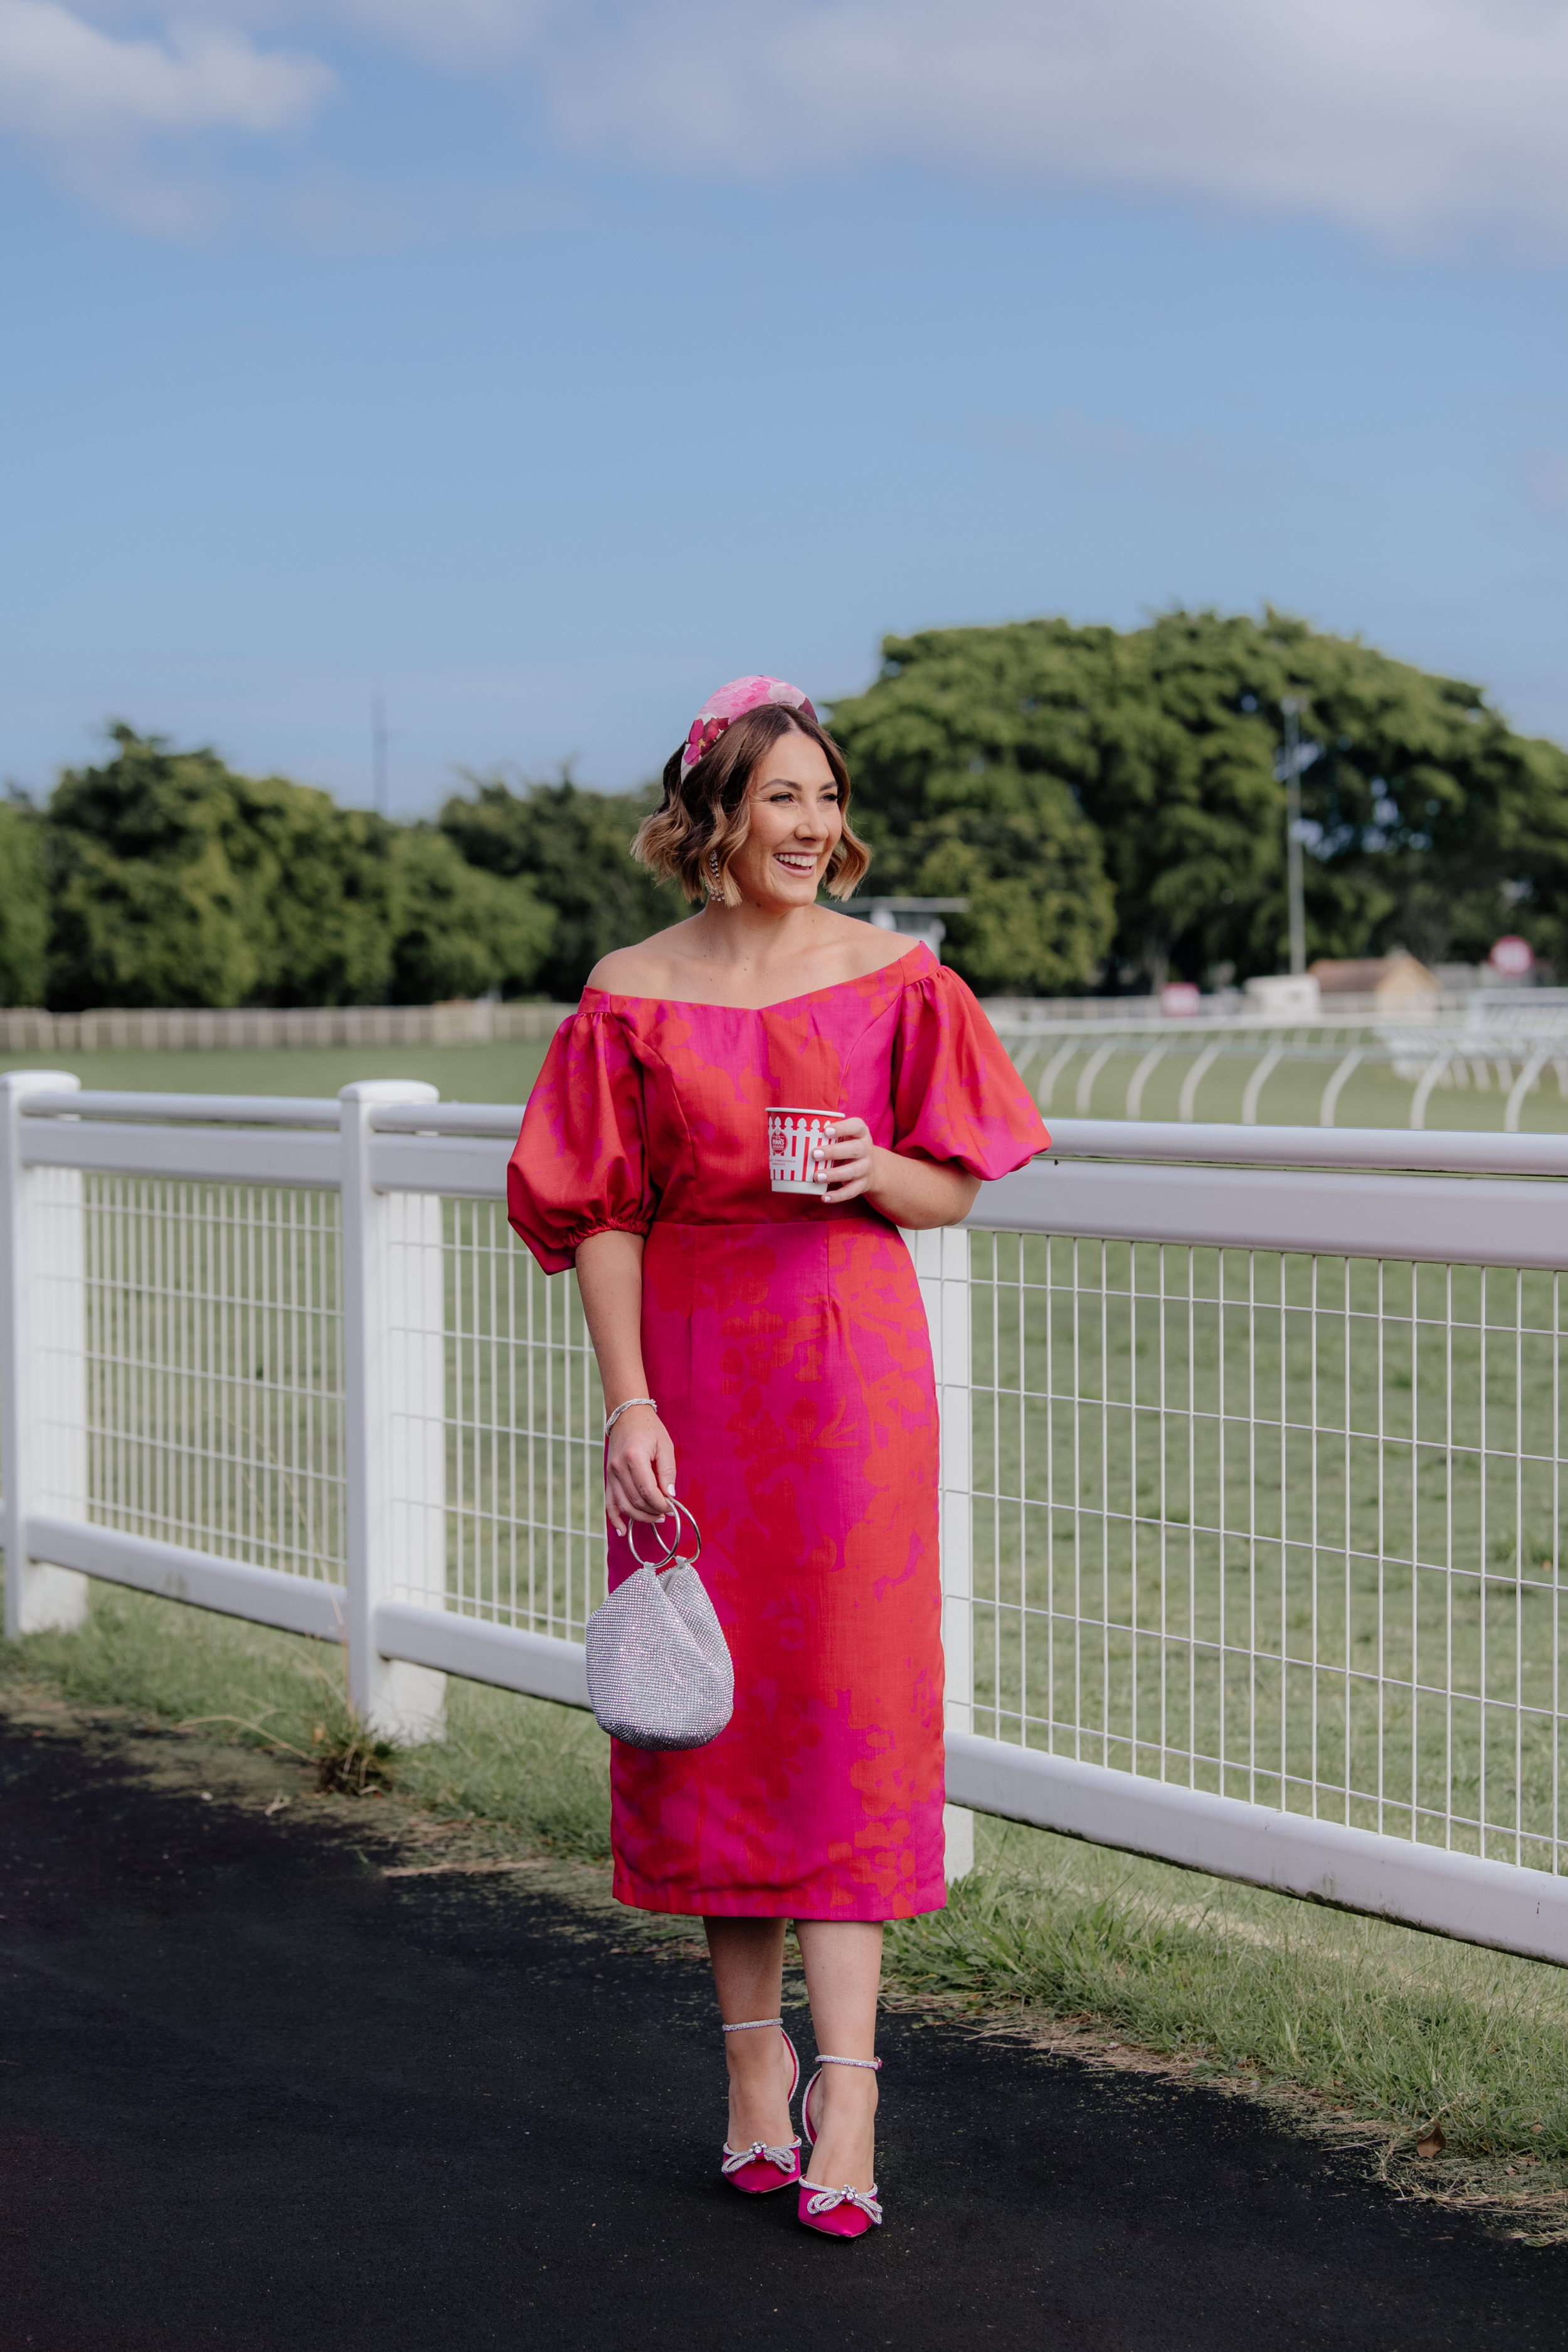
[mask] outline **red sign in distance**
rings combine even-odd
[[[1489,952],[1489,963],[1499,973],[1510,978],[1522,978],[1528,976],[1533,968],[1535,959],[1531,949],[1526,940],[1513,935],[1505,935],[1495,941]]]
[[[1168,982],[1160,991],[1163,1014],[1173,1017],[1192,1017],[1200,1011],[1200,991],[1195,984],[1185,982]]]

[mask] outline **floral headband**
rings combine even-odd
[[[685,779],[736,719],[753,709],[773,703],[801,711],[815,723],[817,716],[810,700],[800,689],[782,680],[763,676],[747,676],[731,681],[712,694],[693,721],[681,755],[681,779]]]

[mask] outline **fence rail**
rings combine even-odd
[[[972,1807],[1568,1963],[1563,1536],[1563,1299],[1568,1139],[1062,1121],[1051,1158],[983,1191],[967,1228],[909,1236],[931,1328],[942,1420],[942,1526],[952,1869],[964,1866]],[[507,1229],[500,1203],[515,1108],[444,1104],[415,1084],[363,1082],[335,1101],[90,1093],[58,1073],[0,1077],[0,1431],[10,1633],[78,1621],[94,1575],[346,1644],[353,1698],[376,1726],[406,1739],[439,1731],[446,1674],[584,1705],[582,1635],[605,1580],[597,1377],[572,1279],[544,1277]]]
[[[384,1045],[443,1045],[546,1039],[574,1008],[560,1004],[460,999],[426,1006],[105,1008],[60,1014],[39,1008],[0,1008],[0,1052],[58,1052],[303,1047]]]

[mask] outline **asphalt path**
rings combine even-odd
[[[858,2243],[826,2242],[797,2226],[792,2195],[744,2200],[717,2179],[723,2059],[702,1971],[527,1876],[387,1878],[351,1830],[158,1784],[128,1745],[11,1725],[0,1729],[0,2336],[2,2352],[463,2352],[489,2347],[701,2352],[763,2340],[806,2347],[1103,2347],[1121,2352],[1303,2347],[1563,2347],[1562,2263],[1366,2186],[1355,2161],[1291,2135],[1247,2102],[894,2017],[885,2020],[880,2171],[887,2224]]]

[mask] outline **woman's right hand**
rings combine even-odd
[[[676,1466],[673,1442],[652,1407],[635,1404],[617,1420],[607,1442],[605,1467],[605,1500],[607,1516],[617,1535],[625,1535],[627,1519],[649,1525],[668,1517],[675,1491]]]

